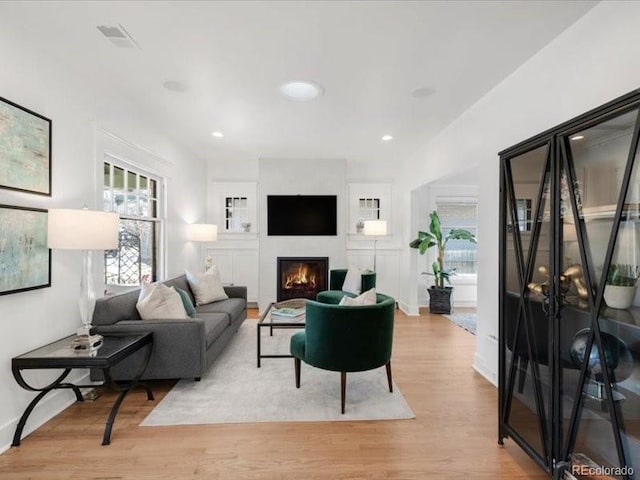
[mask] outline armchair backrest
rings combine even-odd
[[[376,304],[363,306],[343,306],[313,301],[308,301],[306,307],[306,328],[305,362],[320,368],[336,371],[364,371],[382,366],[389,362],[392,351],[395,299],[378,293]]]
[[[334,269],[330,271],[329,290],[341,290],[345,280],[348,269]],[[362,278],[361,291],[363,292],[375,287],[376,285],[376,272],[368,272],[362,274]]]

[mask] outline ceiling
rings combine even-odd
[[[348,2],[171,2],[0,2],[0,28],[11,29],[17,36],[93,82],[117,90],[144,113],[149,120],[200,158],[222,161],[268,157],[309,158],[343,158],[361,161],[399,162],[411,154],[596,4],[592,1]],[[281,82],[298,79],[313,80],[324,87],[324,96],[310,102],[292,102],[278,95]],[[132,49],[115,48],[97,29],[98,25],[123,25],[140,47]],[[187,86],[184,93],[169,91],[161,85],[171,79]],[[423,98],[413,98],[412,91],[426,86],[435,92]],[[212,131],[223,131],[225,138],[213,138]],[[394,141],[382,142],[383,134],[392,134]]]

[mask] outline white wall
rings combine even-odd
[[[479,318],[475,367],[491,381],[496,382],[498,365],[498,233],[499,166],[497,152],[531,136],[639,87],[640,65],[640,2],[604,2],[599,4],[480,100],[450,125],[410,161],[412,188],[453,173],[465,170],[470,161],[479,163],[479,235],[482,240],[479,244],[478,312]]]
[[[103,89],[85,79],[62,61],[38,54],[37,45],[30,45],[13,30],[14,26],[0,25],[0,57],[5,65],[0,76],[0,95],[53,120],[52,172],[53,176],[52,197],[46,197],[0,189],[0,204],[45,208],[59,207],[80,208],[85,203],[91,208],[100,208],[97,186],[102,162],[100,151],[117,151],[124,156],[130,151],[144,151],[143,157],[161,162],[156,166],[168,180],[167,239],[167,275],[174,275],[199,261],[194,246],[185,242],[185,225],[204,216],[205,200],[204,163],[194,158],[168,136],[156,130],[131,102],[121,98],[110,89]],[[14,380],[10,370],[11,358],[26,351],[73,333],[81,323],[76,301],[79,289],[81,259],[78,252],[54,251],[52,262],[52,287],[0,297],[0,429],[0,452],[9,446],[18,419],[34,394],[21,389]],[[72,402],[74,397],[68,390],[49,394],[32,415],[25,430],[25,435]],[[28,377],[41,386],[54,376],[35,371]],[[83,376],[86,372],[74,372],[73,379]],[[110,132],[116,136],[105,139],[104,131]]]

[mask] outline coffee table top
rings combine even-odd
[[[83,368],[97,367],[102,368],[110,367],[125,358],[133,352],[152,342],[152,332],[138,334],[103,334],[103,343],[98,349],[91,351],[74,350],[71,346],[71,342],[76,336],[74,334],[13,358],[12,363],[12,368],[26,369]]]
[[[262,315],[258,322],[260,324],[284,326],[288,326],[305,327],[305,314],[293,316],[285,315],[280,315],[273,313],[277,303],[273,301]]]

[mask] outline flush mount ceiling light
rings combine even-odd
[[[393,136],[388,134],[383,136],[382,135],[381,139],[386,142],[393,140]]]
[[[309,101],[315,99],[323,94],[323,89],[319,84],[308,81],[290,81],[282,84],[279,89],[281,95],[290,100],[297,101]]]
[[[171,91],[181,93],[185,92],[187,90],[186,86],[182,83],[178,81],[172,80],[168,80],[170,81],[166,81],[162,84],[164,88]]]
[[[222,132],[218,131],[213,131],[211,135],[217,138],[223,138],[224,136]]]
[[[583,135],[576,135],[570,138],[572,140],[581,140],[585,138]]]

